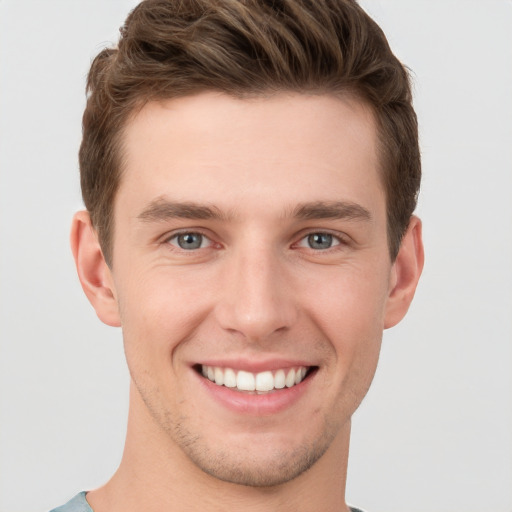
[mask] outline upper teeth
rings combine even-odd
[[[265,392],[286,387],[291,387],[301,382],[305,376],[307,371],[307,367],[300,367],[284,369],[280,369],[275,371],[265,371],[258,373],[252,373],[240,370],[236,371],[230,368],[225,368],[202,365],[202,375],[217,384],[232,388],[236,388],[241,391],[252,391]]]

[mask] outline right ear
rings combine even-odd
[[[96,232],[92,225],[89,213],[85,211],[78,211],[73,218],[70,237],[70,243],[80,282],[85,293],[101,321],[108,325],[116,327],[121,326],[118,304],[116,297],[114,284],[111,272],[105,261]]]

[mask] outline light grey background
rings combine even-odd
[[[372,512],[511,512],[512,503],[512,2],[505,0],[363,0],[362,4],[382,25],[396,54],[414,70],[416,107],[420,119],[424,169],[424,181],[419,211],[423,218],[427,260],[424,275],[408,318],[385,335],[381,360],[373,388],[354,419],[347,500]],[[63,502],[80,490],[99,486],[113,473],[121,457],[127,410],[128,375],[124,363],[120,331],[100,324],[80,289],[68,247],[68,233],[72,212],[81,207],[77,165],[84,83],[90,59],[107,43],[117,39],[117,29],[135,1],[75,0],[0,0],[0,512],[44,511]]]

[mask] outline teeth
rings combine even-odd
[[[236,374],[233,369],[227,368],[226,368],[224,372],[224,386],[232,388],[236,387],[237,383],[237,379]]]
[[[304,378],[307,372],[307,367],[299,367],[287,369],[280,369],[276,371],[265,371],[255,374],[241,370],[237,372],[230,368],[213,367],[202,365],[201,370],[202,375],[219,386],[223,385],[230,388],[236,388],[241,391],[265,393],[277,389],[289,388],[300,383]]]
[[[270,371],[262,372],[256,375],[256,382],[255,386],[257,391],[269,391],[274,389],[274,377]]]
[[[237,389],[245,391],[255,391],[255,378],[253,374],[248,372],[243,371],[239,371],[237,375]]]
[[[281,389],[285,387],[285,374],[284,370],[279,370],[275,373],[274,378],[274,387],[277,389]]]
[[[214,371],[215,381],[215,383],[219,385],[223,385],[224,383],[224,374],[221,368],[217,368],[217,366]]]
[[[295,383],[295,370],[291,369],[286,376],[285,380],[285,384],[287,388],[292,387]]]

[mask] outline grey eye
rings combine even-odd
[[[333,235],[326,233],[315,233],[308,235],[307,240],[308,246],[313,249],[321,250],[324,249],[328,249],[333,246]]]
[[[183,233],[177,235],[170,240],[171,244],[179,246],[181,249],[188,250],[200,249],[203,245],[203,241],[205,238],[202,234],[198,233]]]

